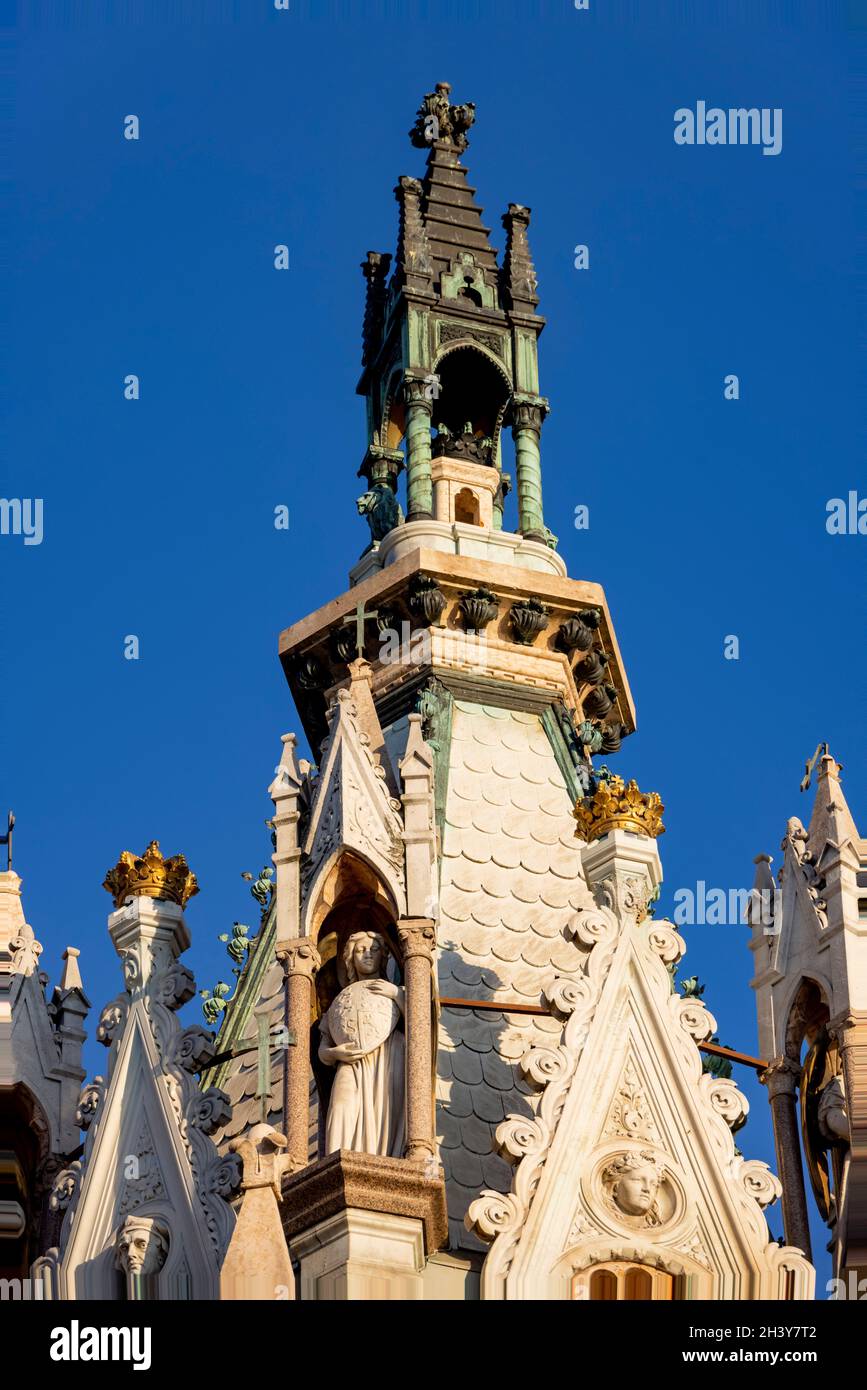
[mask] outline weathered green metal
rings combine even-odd
[[[513,423],[512,430],[515,447],[519,519],[518,529],[525,537],[547,543],[548,537],[544,523],[542,496],[540,440],[542,422],[548,410],[548,402],[540,397],[516,397],[513,404]]]

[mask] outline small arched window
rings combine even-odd
[[[461,523],[480,526],[479,503],[478,497],[468,488],[463,488],[455,495],[454,506],[454,520]]]
[[[591,1267],[576,1274],[572,1282],[572,1299],[595,1301],[668,1301],[678,1298],[676,1279],[672,1275],[664,1271],[632,1262],[613,1261],[605,1264]]]

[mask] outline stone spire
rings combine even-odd
[[[536,343],[545,323],[537,313],[536,275],[526,235],[531,213],[520,203],[511,203],[502,220],[507,233],[506,258],[502,267],[462,159],[475,118],[474,103],[452,104],[449,83],[441,82],[422,99],[410,137],[413,145],[428,152],[424,177],[401,176],[395,191],[400,211],[397,252],[389,281],[390,257],[371,251],[362,266],[367,284],[363,337],[363,373],[357,389],[368,401],[368,449],[359,471],[371,488],[358,505],[371,526],[372,550],[405,520],[393,502],[403,461],[397,445],[406,442],[407,521],[467,522],[496,530],[504,529],[503,502],[511,481],[502,471],[500,445],[503,428],[511,428],[516,448],[519,535],[554,546],[542,516],[540,432],[549,404],[539,393]],[[484,464],[493,471],[493,481],[469,478],[471,498],[456,505],[455,496],[467,493],[468,476],[439,462],[445,458]]]
[[[839,846],[848,841],[857,842],[859,837],[857,828],[845,797],[840,777],[842,766],[827,752],[820,760],[817,787],[808,833],[809,847],[816,856],[820,855],[829,841]]]

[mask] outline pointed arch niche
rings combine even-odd
[[[389,959],[386,978],[399,985],[403,984],[402,954],[397,929],[398,909],[393,897],[379,875],[361,855],[350,849],[344,849],[337,856],[322,880],[308,916],[309,931],[318,953],[319,963],[314,982],[309,1041],[310,1064],[315,1090],[311,1095],[311,1127],[317,1133],[317,1158],[325,1157],[325,1119],[335,1074],[334,1069],[319,1062],[319,1022],[345,983],[340,976],[340,960],[345,942],[352,932],[367,930],[377,932],[386,943]]]

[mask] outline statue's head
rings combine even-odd
[[[656,1200],[662,1174],[655,1155],[651,1150],[623,1153],[606,1166],[602,1175],[602,1181],[610,1199],[619,1210],[628,1216],[640,1216],[652,1221],[656,1215]]]
[[[117,1267],[121,1269],[128,1275],[146,1276],[159,1272],[165,1262],[169,1246],[169,1235],[167,1226],[159,1218],[128,1215],[115,1240],[115,1254]]]
[[[351,984],[359,980],[384,977],[388,954],[385,942],[381,934],[375,931],[358,931],[350,934],[343,946],[342,961],[347,981]]]

